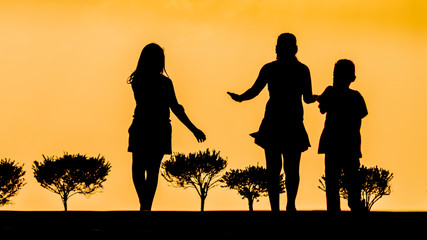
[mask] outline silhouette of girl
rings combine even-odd
[[[249,100],[257,96],[267,84],[270,98],[266,106],[265,115],[258,132],[251,134],[255,139],[255,143],[265,149],[266,162],[268,177],[268,190],[270,203],[272,211],[279,211],[279,178],[282,166],[282,155],[283,157],[283,165],[286,178],[287,200],[287,211],[296,211],[295,202],[299,184],[299,169],[301,153],[310,147],[309,139],[303,124],[303,107],[301,98],[303,97],[305,103],[312,103],[316,101],[317,96],[312,94],[311,79],[308,67],[298,61],[295,55],[298,49],[296,43],[296,39],[294,35],[289,33],[283,33],[278,38],[276,48],[277,60],[264,65],[260,71],[259,75],[252,87],[244,93],[240,95],[228,92],[232,99],[238,102]]]
[[[169,78],[163,75],[165,72],[165,58],[163,49],[158,45],[153,42],[144,47],[141,53],[136,70],[130,76],[128,80],[132,87],[136,104],[133,121],[129,129],[129,144],[128,151],[132,153],[132,176],[136,191],[139,198],[141,211],[150,211],[157,186],[159,169],[164,154],[171,154],[171,139],[170,108],[177,117],[194,135],[199,142],[205,141],[206,137],[204,133],[193,125],[187,116],[182,106],[178,103],[172,82]]]

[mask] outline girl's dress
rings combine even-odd
[[[168,154],[172,153],[171,139],[172,135],[172,128],[170,122],[170,108],[176,106],[180,106],[177,101],[173,87],[172,81],[168,78],[161,74],[151,76],[137,76],[132,83],[132,87],[136,103],[133,121],[128,131],[129,133],[129,142],[128,151],[132,152],[147,151]]]

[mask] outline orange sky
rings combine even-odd
[[[166,68],[174,84],[178,99],[194,123],[206,133],[208,140],[202,144],[197,143],[190,132],[173,116],[173,151],[188,153],[209,147],[220,151],[229,161],[229,168],[243,168],[248,165],[264,164],[263,150],[254,144],[248,134],[258,129],[268,97],[266,89],[254,100],[238,104],[228,98],[225,91],[242,92],[251,86],[263,64],[275,59],[274,47],[277,36],[284,31],[296,34],[299,47],[298,58],[310,68],[314,93],[320,94],[332,81],[333,64],[340,58],[349,58],[355,62],[357,79],[352,87],[360,91],[365,98],[370,113],[362,122],[362,163],[368,166],[378,165],[394,173],[391,196],[382,198],[372,210],[427,210],[427,154],[424,149],[427,142],[426,80],[425,61],[427,54],[427,4],[424,0],[380,1],[300,1],[260,0],[216,1],[123,1],[4,1],[0,2],[0,112],[0,158],[10,158],[25,165],[27,184],[13,200],[14,204],[1,208],[5,210],[62,210],[60,197],[44,189],[34,180],[31,168],[33,160],[42,160],[42,155],[61,155],[64,151],[92,155],[102,154],[113,164],[103,192],[87,199],[82,196],[75,196],[69,200],[69,210],[138,210],[138,202],[131,180],[131,154],[127,152],[127,129],[130,125],[135,104],[130,86],[126,84],[126,79],[135,67],[141,50],[147,43],[156,42],[165,48]],[[324,193],[317,188],[319,178],[323,173],[323,155],[317,155],[317,147],[324,120],[315,104],[305,106],[305,123],[312,147],[302,155],[300,191],[297,200],[297,208],[303,210],[326,209]],[[171,187],[161,177],[153,210],[199,210],[199,198],[193,189],[182,190]],[[205,210],[247,210],[247,203],[232,191],[217,187],[209,193]],[[255,210],[269,208],[267,197],[254,205]]]

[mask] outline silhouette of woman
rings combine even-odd
[[[255,139],[255,143],[265,149],[266,162],[268,177],[268,190],[270,203],[272,211],[279,211],[279,178],[282,166],[282,154],[283,156],[283,165],[286,178],[287,200],[287,211],[296,211],[295,202],[299,184],[299,169],[301,153],[310,147],[309,139],[303,124],[303,107],[301,98],[303,97],[305,103],[312,103],[316,101],[317,96],[312,94],[311,79],[309,69],[296,58],[297,48],[295,35],[288,33],[283,33],[278,38],[276,48],[277,60],[264,65],[260,71],[259,75],[252,87],[244,93],[240,95],[228,92],[232,99],[238,102],[249,100],[257,96],[267,84],[270,98],[266,106],[265,115],[258,132],[251,134]]]
[[[129,129],[129,144],[128,151],[132,153],[132,176],[135,187],[140,203],[140,211],[150,211],[157,186],[159,169],[164,154],[171,154],[171,139],[170,108],[177,117],[194,135],[199,142],[205,141],[206,137],[204,133],[193,125],[187,116],[182,106],[178,103],[172,82],[169,78],[163,75],[165,72],[165,58],[163,49],[158,45],[154,43],[150,43],[144,47],[141,53],[136,70],[130,76],[128,80],[132,87],[136,104],[132,123]]]

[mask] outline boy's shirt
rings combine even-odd
[[[365,102],[362,96],[358,91],[349,89],[337,89],[329,85],[318,99],[317,99],[321,113],[326,113],[326,119],[324,129],[321,136],[319,146],[319,153],[336,153],[360,157],[362,156],[360,151],[361,141],[360,131],[361,123],[361,119],[365,117],[368,113]]]

